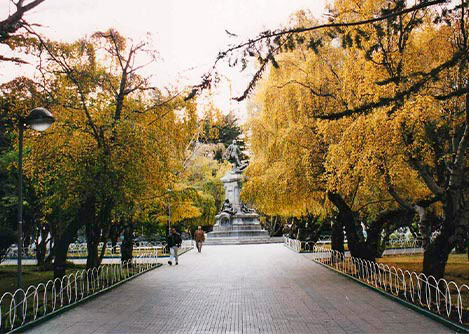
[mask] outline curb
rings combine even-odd
[[[417,312],[449,328],[457,331],[457,333],[469,333],[469,328],[464,327],[453,322],[435,313],[429,311],[396,296],[387,292],[370,285],[352,276],[339,271],[320,262],[312,260],[313,262],[318,264],[326,268],[342,275],[360,284],[365,287],[374,291],[384,296]]]
[[[57,310],[38,319],[29,322],[20,327],[6,333],[8,334],[13,333],[20,333],[26,330],[36,326],[61,314],[78,306],[96,298],[98,296],[102,294],[106,293],[122,284],[150,271],[162,266],[162,263],[156,263],[156,266],[127,278],[119,282],[114,285],[94,293],[84,298],[79,301],[69,305],[67,305]]]

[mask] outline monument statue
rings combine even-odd
[[[241,152],[238,145],[237,144],[236,140],[233,140],[232,143],[227,148],[225,152],[225,158],[233,164],[233,170],[236,171],[241,171],[248,166],[246,165],[248,164],[242,164],[241,159],[240,161]]]
[[[222,207],[221,212],[223,212],[227,213],[231,215],[234,215],[236,212],[230,202],[229,199],[225,199],[225,200]]]
[[[259,216],[254,209],[249,208],[246,204],[241,201],[240,193],[242,188],[243,178],[242,172],[247,167],[247,163],[241,161],[241,151],[235,139],[232,143],[228,146],[224,154],[224,158],[233,164],[232,170],[226,173],[221,179],[223,183],[225,192],[225,199],[220,211],[215,217],[215,224],[212,232],[207,233],[207,240],[225,240],[224,242],[235,239],[239,242],[249,240],[250,243],[254,238],[257,242],[269,240],[268,232],[262,229],[258,218]]]
[[[250,208],[246,205],[243,203],[241,205],[241,212],[244,213],[248,214],[251,213],[255,213],[255,210],[251,208]]]

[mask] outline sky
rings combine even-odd
[[[160,86],[178,86],[199,84],[201,75],[210,69],[219,51],[226,49],[228,45],[257,35],[261,30],[278,28],[286,25],[291,14],[301,9],[310,10],[317,19],[322,17],[327,0],[132,0],[47,0],[26,15],[26,20],[31,23],[37,23],[43,27],[35,28],[49,38],[69,42],[94,32],[114,28],[124,35],[138,41],[144,39],[149,32],[154,47],[159,53],[159,60],[145,69],[145,75],[152,75],[153,84]],[[245,115],[245,103],[238,104],[230,98],[241,95],[255,69],[251,67],[244,74],[222,65],[223,82],[214,93],[215,104],[225,112],[233,110],[243,119]],[[0,67],[0,82],[4,82],[18,75],[26,73],[30,74],[34,71],[33,66],[13,66],[9,64],[8,68]],[[6,0],[0,0],[0,19],[6,18],[13,6]],[[238,35],[235,39],[227,34],[225,30]]]

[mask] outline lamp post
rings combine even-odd
[[[171,194],[172,190],[170,189],[168,189],[168,192],[170,195],[168,202],[168,236],[171,232]]]
[[[168,212],[168,233],[172,232],[171,231],[171,203],[169,203]]]
[[[55,120],[52,115],[46,108],[34,108],[26,118],[20,117],[18,122],[19,132],[19,143],[18,166],[18,218],[17,216],[18,224],[17,228],[18,230],[18,251],[17,274],[17,286],[19,290],[23,285],[22,276],[22,262],[23,240],[23,216],[23,192],[22,171],[23,149],[23,132],[28,126],[37,131],[43,131],[49,128]]]

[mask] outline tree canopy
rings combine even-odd
[[[422,2],[413,7],[407,7],[404,1],[366,1],[336,0],[332,6],[334,22],[348,22],[354,24],[317,25],[301,12],[297,16],[297,26],[284,31],[310,41],[321,41],[315,49],[306,43],[295,43],[292,47],[274,52],[276,57],[261,84],[256,97],[262,108],[261,114],[250,122],[253,161],[247,171],[250,178],[242,194],[268,213],[299,216],[312,212],[324,215],[335,215],[344,227],[353,256],[375,259],[381,239],[400,226],[409,226],[416,222],[426,245],[424,272],[442,278],[448,253],[458,244],[467,242],[468,222],[466,171],[468,167],[467,148],[467,44],[466,3],[446,5],[437,10],[431,7],[441,2]],[[313,27],[335,28],[321,31]],[[362,232],[363,222],[367,233]]]

